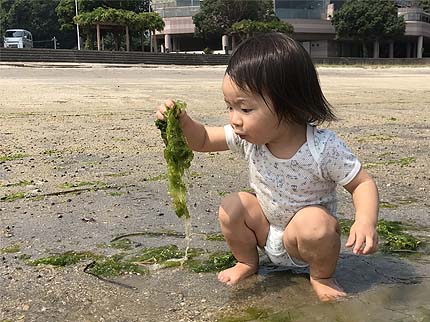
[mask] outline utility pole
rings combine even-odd
[[[77,46],[78,50],[81,50],[80,41],[79,25],[77,24],[76,23],[77,37]],[[78,4],[77,0],[75,0],[75,11],[77,17],[78,15]]]

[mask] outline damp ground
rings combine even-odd
[[[351,147],[377,182],[382,199],[380,218],[390,221],[400,221],[406,232],[422,242],[418,249],[358,257],[343,247],[336,274],[337,278],[349,294],[345,300],[333,303],[320,303],[311,289],[306,271],[283,271],[264,262],[259,274],[234,287],[226,287],[216,280],[216,265],[204,270],[195,269],[211,260],[228,260],[228,249],[219,234],[217,211],[220,200],[229,192],[249,189],[245,163],[229,152],[196,154],[190,171],[188,200],[193,234],[191,244],[198,264],[161,268],[166,248],[180,257],[185,247],[183,222],[174,215],[166,189],[165,165],[162,153],[163,144],[154,123],[154,110],[166,97],[186,100],[190,115],[210,125],[222,125],[228,122],[220,87],[225,67],[197,67],[12,64],[2,64],[0,70],[0,321],[340,321],[430,321],[430,271],[428,246],[430,235],[429,169],[430,131],[430,68],[372,67],[318,67],[321,83],[328,100],[334,105],[340,120],[330,125]],[[351,220],[353,213],[348,194],[339,189],[339,217]],[[65,266],[57,266],[60,257]],[[151,250],[152,257],[143,257]]]

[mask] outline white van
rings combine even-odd
[[[33,48],[33,39],[32,35],[29,31],[22,29],[9,29],[5,31],[4,38],[4,47],[7,48]]]

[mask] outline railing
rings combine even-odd
[[[209,55],[199,54],[156,53],[142,52],[119,52],[84,50],[72,50],[60,49],[56,50],[50,49],[12,49],[0,48],[0,62],[5,63],[19,64],[29,62],[52,63],[73,63],[77,64],[84,63],[117,64],[140,64],[163,65],[227,65],[230,55],[216,54]],[[430,66],[430,58],[395,58],[391,59],[387,58],[374,59],[368,58],[334,57],[326,58],[313,58],[314,64],[353,65],[423,65]]]
[[[94,50],[40,49],[18,49],[0,48],[0,62],[38,62],[73,63],[91,63],[114,64],[145,64],[168,65],[224,65],[228,63],[229,55],[217,54],[210,55],[198,54],[161,53],[139,52],[99,51]]]
[[[399,8],[398,15],[404,17],[405,21],[420,21],[428,23],[430,23],[430,14],[425,12],[420,8]]]
[[[200,7],[198,6],[187,6],[183,7],[162,7],[154,8],[154,12],[155,11],[159,13],[161,17],[165,18],[174,17],[190,17],[196,14],[200,11]]]

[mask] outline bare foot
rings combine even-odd
[[[321,301],[333,301],[346,296],[346,294],[334,278],[315,278],[311,276],[310,279],[311,284],[314,290]]]
[[[220,272],[218,275],[218,279],[219,281],[228,285],[233,285],[237,284],[240,280],[250,276],[256,273],[258,269],[258,265],[252,265],[244,263],[238,262],[235,266]]]

